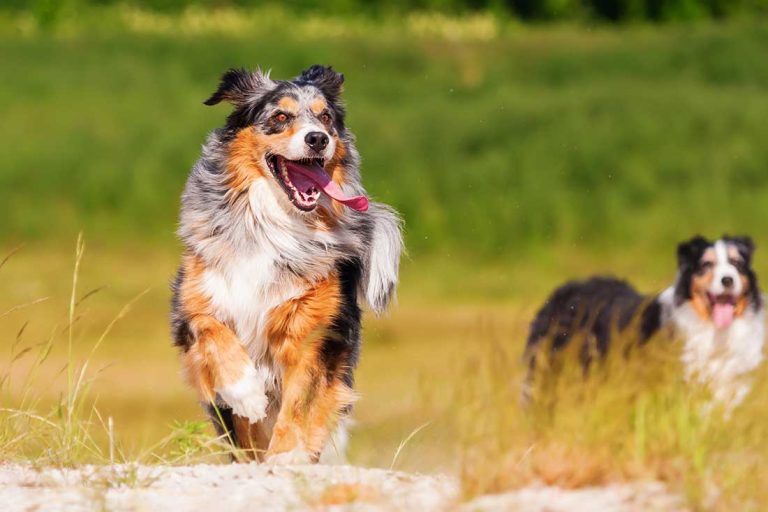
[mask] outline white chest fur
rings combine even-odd
[[[742,400],[750,388],[743,378],[750,372],[759,366],[763,359],[764,331],[764,315],[762,309],[757,312],[750,310],[736,320],[726,329],[716,329],[712,322],[703,321],[687,303],[675,310],[672,316],[675,327],[684,340],[682,359],[688,379],[696,379],[710,386],[716,400],[731,405],[736,405]]]
[[[241,383],[229,389],[217,389],[226,402],[245,413],[261,410],[245,395],[260,395],[253,390],[262,389],[278,392],[281,370],[268,355],[267,325],[273,309],[306,293],[313,284],[329,276],[340,256],[341,241],[350,236],[345,229],[319,230],[310,228],[303,218],[283,210],[265,178],[253,183],[249,190],[247,207],[241,210],[238,217],[228,219],[226,235],[215,239],[203,239],[194,249],[208,261],[202,277],[202,291],[209,299],[213,315],[232,329],[255,365]]]
[[[265,327],[270,311],[279,305],[304,293],[307,289],[299,285],[295,279],[291,279],[275,265],[275,258],[266,251],[250,255],[234,257],[221,264],[206,271],[203,277],[203,290],[210,297],[211,305],[217,318],[231,326],[253,360],[257,362],[263,359],[267,346]]]

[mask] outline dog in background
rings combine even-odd
[[[643,296],[625,281],[609,277],[594,277],[584,281],[569,282],[555,290],[535,316],[530,328],[526,349],[529,372],[523,398],[528,398],[538,350],[547,339],[553,351],[560,351],[575,337],[585,340],[579,354],[585,370],[595,356],[604,356],[610,347],[613,336],[617,333],[643,344],[667,325],[683,341],[682,362],[688,379],[694,379],[709,386],[716,401],[731,407],[741,402],[750,388],[744,377],[761,363],[763,357],[764,331],[764,308],[756,274],[751,266],[755,246],[749,237],[723,237],[715,242],[697,236],[677,246],[678,269],[674,284],[656,296]]]
[[[235,107],[223,127],[211,132],[190,174],[182,196],[179,234],[185,249],[172,290],[172,336],[179,349],[184,373],[204,404],[217,430],[258,460],[281,463],[317,462],[324,451],[343,451],[344,421],[355,398],[352,379],[361,344],[361,302],[366,301],[377,314],[385,309],[394,295],[402,246],[401,222],[394,209],[368,200],[360,178],[360,161],[352,133],[347,129],[341,97],[344,75],[315,64],[290,81],[274,80],[261,71],[230,70],[223,75],[217,91],[204,103],[211,106],[226,100]]]

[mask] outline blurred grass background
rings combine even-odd
[[[694,234],[748,233],[765,246],[768,209],[766,123],[768,116],[768,30],[760,2],[512,2],[471,6],[404,3],[395,9],[358,9],[355,2],[320,10],[301,5],[179,4],[50,2],[7,3],[0,10],[0,51],[4,79],[0,81],[0,256],[25,243],[0,272],[0,348],[10,344],[24,324],[23,343],[35,344],[60,327],[66,315],[75,238],[82,229],[88,245],[82,267],[82,292],[105,287],[84,302],[77,326],[76,353],[86,355],[101,331],[123,304],[150,288],[99,349],[93,367],[102,368],[96,389],[101,413],[114,417],[119,438],[128,446],[143,447],[166,434],[172,420],[202,418],[191,392],[182,384],[167,328],[169,284],[180,249],[174,237],[179,193],[207,132],[221,124],[228,110],[202,106],[224,69],[234,66],[271,68],[275,78],[289,78],[314,62],[330,64],[345,74],[349,126],[357,134],[368,191],[403,212],[410,255],[404,264],[399,304],[387,318],[367,318],[363,359],[356,378],[363,397],[357,408],[351,456],[354,463],[389,466],[400,442],[425,422],[398,459],[398,467],[417,470],[457,469],[459,444],[451,417],[465,405],[454,401],[472,358],[502,345],[508,352],[508,385],[517,388],[527,321],[552,287],[565,279],[600,272],[626,276],[647,293],[667,287],[674,275],[674,244]],[[62,393],[61,370],[66,355],[59,344],[42,372],[42,407]],[[648,16],[650,4],[699,6],[686,16]],[[642,6],[617,20],[589,6]],[[682,18],[692,22],[655,25],[640,21]],[[42,297],[48,301],[5,314],[10,308]],[[765,276],[768,266],[759,248],[755,268]],[[522,5],[534,5],[540,14],[524,14]],[[552,20],[554,24],[524,24],[524,20]],[[571,15],[550,6],[575,6]]]

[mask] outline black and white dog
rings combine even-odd
[[[532,371],[535,367],[537,350],[548,340],[552,350],[559,351],[575,337],[582,340],[581,359],[585,369],[594,356],[604,356],[609,349],[613,335],[619,333],[642,344],[667,325],[683,341],[682,360],[687,377],[709,385],[715,401],[731,406],[740,403],[750,388],[743,377],[757,367],[763,359],[764,329],[764,309],[756,275],[752,267],[752,256],[755,248],[751,238],[725,236],[715,242],[698,236],[679,244],[677,251],[678,267],[675,283],[658,295],[645,297],[624,281],[608,277],[594,277],[584,281],[572,281],[556,289],[537,313],[531,325],[526,348],[527,360]]]

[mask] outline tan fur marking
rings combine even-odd
[[[744,292],[738,299],[734,311],[736,317],[741,317],[745,312],[749,304],[747,297],[747,288],[744,288]]]
[[[693,308],[697,315],[704,320],[710,320],[711,316],[711,307],[709,302],[707,298],[700,295],[693,295],[691,300],[691,304]]]
[[[707,321],[711,319],[711,305],[708,296],[708,290],[714,277],[714,270],[711,268],[703,274],[692,276],[690,285],[691,303],[694,310],[702,319]],[[702,260],[707,261],[715,262],[716,256],[714,249],[707,249],[702,256]]]
[[[329,232],[338,225],[339,219],[335,214],[323,206],[318,206],[316,210],[316,216],[313,218],[308,218],[311,227],[317,230],[322,231]]]
[[[332,274],[328,279],[319,283],[301,297],[289,301],[277,307],[271,312],[267,321],[266,332],[272,354],[286,367],[290,367],[300,359],[298,352],[316,350],[317,340],[311,340],[307,337],[314,331],[327,325],[338,310],[340,301],[340,288],[338,277]]]
[[[249,127],[241,130],[229,144],[229,155],[226,167],[229,179],[229,184],[232,190],[237,193],[244,192],[256,180],[266,175],[262,167],[262,163],[266,152],[267,142],[265,137]]]
[[[270,346],[274,359],[283,367],[282,404],[268,450],[268,455],[290,451],[296,448],[301,448],[318,457],[342,409],[354,400],[354,392],[341,382],[340,376],[328,377],[327,370],[320,361],[318,332],[329,325],[340,306],[340,285],[337,276],[333,275],[318,284],[304,296],[286,303],[273,311],[268,321],[267,329]]]
[[[318,97],[313,100],[310,105],[311,109],[314,114],[319,114],[327,108],[327,102],[322,98]]]
[[[295,113],[298,109],[299,106],[297,101],[293,98],[289,96],[283,96],[278,102],[278,107],[281,109],[291,113]]]
[[[303,448],[313,456],[313,461],[316,462],[339,418],[342,409],[356,400],[356,394],[347,386],[337,379],[330,383],[323,383],[312,397],[312,402],[305,407],[294,407],[292,411],[282,408],[267,451],[267,455],[290,451],[296,448]]]

